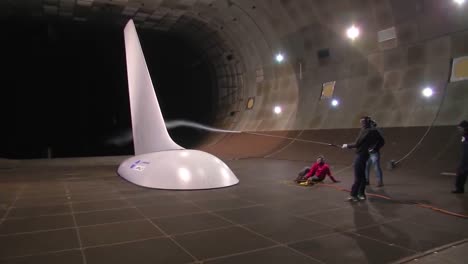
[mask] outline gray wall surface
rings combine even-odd
[[[448,80],[452,58],[468,55],[468,4],[459,6],[451,0],[225,0],[83,0],[76,1],[62,0],[1,1],[0,6],[0,18],[18,12],[35,17],[68,19],[80,22],[108,20],[123,26],[129,19],[133,19],[138,28],[172,32],[182,36],[202,50],[205,59],[213,65],[212,75],[218,92],[213,104],[218,106],[216,126],[223,128],[254,131],[356,128],[359,124],[359,116],[370,115],[384,127],[401,127],[430,126],[439,112],[435,125],[452,125],[468,117],[468,90],[466,81],[448,84]],[[336,81],[335,96],[341,103],[337,109],[331,108],[328,100],[319,100],[323,82]],[[379,42],[378,31],[395,27],[396,38]],[[361,36],[353,41],[347,38],[345,32],[353,23],[361,29]],[[434,87],[436,95],[429,99],[422,98],[421,91],[426,86]],[[330,57],[318,59],[317,51],[329,48]],[[280,51],[286,56],[284,62],[278,65],[273,58]],[[245,109],[249,97],[255,97],[254,109]],[[275,115],[272,110],[275,105],[283,106],[282,115]]]

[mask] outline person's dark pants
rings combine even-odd
[[[310,170],[310,168],[308,167],[304,167],[304,169],[299,172],[298,175],[298,176],[295,181],[298,182],[306,181],[305,176]]]
[[[366,164],[369,158],[369,154],[367,153],[357,153],[354,163],[354,174],[355,178],[353,186],[352,184],[351,196],[356,197],[359,195],[365,195],[366,179],[365,173],[366,169]]]
[[[321,177],[323,178],[315,176],[314,176],[309,179],[313,182],[322,182],[323,181],[325,177]]]
[[[465,192],[464,191],[464,187],[467,179],[468,173],[468,172],[464,172],[466,173],[458,173],[455,180],[455,186],[457,191]]]

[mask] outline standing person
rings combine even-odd
[[[325,158],[322,155],[318,156],[316,161],[310,168],[308,167],[304,168],[299,174],[295,181],[296,183],[300,183],[305,182],[308,184],[312,184],[316,182],[322,182],[325,178],[327,176],[335,183],[340,182],[334,178],[331,173],[331,171],[329,165],[325,162]]]
[[[354,174],[355,178],[354,183],[352,186],[351,195],[347,200],[352,201],[366,200],[365,189],[366,183],[365,172],[367,160],[369,159],[369,148],[375,146],[382,136],[375,129],[371,129],[371,117],[365,116],[360,119],[361,126],[361,130],[355,142],[351,144],[343,144],[342,147],[343,149],[350,148],[356,148],[356,157],[354,161]]]
[[[462,134],[462,154],[461,159],[459,165],[457,169],[457,174],[455,182],[455,189],[451,192],[454,193],[459,194],[464,193],[464,188],[468,174],[468,121],[464,120],[463,119],[458,126],[459,129]]]
[[[380,138],[379,139],[375,145],[370,147],[369,149],[369,153],[370,155],[368,160],[366,164],[365,177],[366,175],[366,185],[370,184],[369,178],[371,165],[375,166],[374,167],[377,179],[377,187],[381,187],[384,185],[383,182],[383,175],[380,163],[380,149],[385,145],[385,141],[383,137],[383,135],[379,128],[378,129],[377,124],[374,120],[370,120],[370,128],[375,130],[380,134]]]

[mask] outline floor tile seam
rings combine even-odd
[[[241,224],[238,224],[220,215],[215,212],[211,211],[208,213],[210,213],[226,221],[231,223],[236,226],[241,228],[250,233],[263,238],[277,245],[286,247],[300,255],[305,256],[305,257],[314,261],[319,261],[317,262],[324,263],[320,261],[293,248],[290,248],[288,245],[275,240],[264,235],[256,232],[249,228]]]
[[[73,213],[69,212],[71,213],[66,213],[48,214],[41,214],[29,216],[17,217],[8,217],[7,221],[8,220],[19,220],[31,218],[35,218],[51,216],[59,216],[70,215]],[[83,211],[75,211],[75,214],[88,213],[106,211],[116,210],[120,209],[131,208],[130,206],[126,206],[124,207],[120,207],[104,209],[95,210]]]
[[[48,190],[33,192],[27,193],[23,193],[21,197],[19,198],[24,199],[44,198],[44,199],[57,197],[78,196],[82,196],[97,193],[104,194],[102,195],[114,194],[118,192],[119,191],[108,191],[102,192],[98,189],[94,190],[89,190],[89,188],[87,192],[82,192],[70,191],[69,193],[57,194],[43,194],[48,192]]]
[[[0,226],[2,225],[4,221],[8,218],[9,213],[10,213],[12,208],[13,208],[16,202],[23,191],[25,187],[25,185],[23,184],[18,191],[18,192],[15,197],[15,198],[7,209],[4,214],[0,220]]]
[[[99,199],[83,200],[78,200],[70,199],[70,203],[74,204],[87,203],[93,203],[107,201],[118,200],[120,200],[114,197],[110,198]]]
[[[196,206],[199,207],[205,209],[203,210],[212,211],[221,212],[233,210],[245,209],[255,207],[260,207],[264,205],[250,205],[248,206],[243,206],[241,207],[229,208],[215,209],[215,210],[207,208],[203,208],[202,206]]]
[[[327,228],[333,229],[333,230],[337,228],[334,226],[332,226],[328,224],[316,221],[308,218],[302,215],[293,215],[298,218],[312,223],[315,224],[321,225]]]
[[[228,225],[230,226],[226,226],[215,228],[188,232],[173,234],[164,234],[156,236],[152,236],[147,238],[132,240],[123,241],[114,243],[108,243],[90,246],[83,246],[82,248],[84,249],[102,247],[116,245],[131,243],[148,240],[159,238],[168,238],[178,236],[188,235],[201,232],[212,231],[226,229],[233,227],[233,225]],[[20,235],[27,234],[41,233],[54,231],[67,230],[76,229],[75,227],[70,227],[68,228],[54,229],[29,232],[10,234],[4,235],[0,235],[0,237],[4,237]],[[77,229],[80,229],[83,227],[88,227],[99,226],[97,225],[90,226],[81,226]],[[126,223],[137,221],[142,221],[140,220],[134,220],[132,221],[123,222]],[[143,219],[151,224],[153,223],[147,219]],[[63,251],[73,250],[71,249],[67,249]],[[106,224],[98,224],[101,225],[108,225]],[[81,249],[79,248],[73,248],[76,249]],[[43,252],[46,253],[48,252]]]
[[[138,211],[139,214],[158,230],[165,236],[174,244],[180,249],[188,255],[196,262],[200,261],[199,259],[192,254],[185,248],[172,237],[168,235],[165,231],[156,224],[155,223],[151,221],[151,219],[141,212],[141,210],[135,206],[134,205],[134,209]]]
[[[187,232],[174,234],[169,234],[161,231],[161,235],[153,236],[146,238],[131,240],[124,241],[112,243],[108,243],[90,246],[84,246],[83,249],[102,247],[116,245],[121,245],[125,244],[154,239],[163,238],[169,238],[179,236],[189,235],[191,234],[209,231],[214,231],[218,230],[227,229],[233,227],[232,225],[228,225],[230,226],[225,226],[216,228],[201,230]],[[154,226],[151,220],[149,219],[143,219],[146,221],[150,224]]]
[[[126,201],[126,200],[119,197],[120,198],[106,199],[102,199],[94,201],[78,201],[74,202],[72,198],[70,202],[70,203],[74,204],[75,206],[75,204],[79,205],[77,204],[90,203],[102,202],[115,201]]]
[[[416,254],[399,260],[394,262],[393,264],[401,264],[410,262],[416,259],[421,259],[419,258],[424,257],[432,254],[435,252],[443,252],[443,251],[463,244],[468,242],[468,237],[464,239],[460,240],[450,243],[434,248]],[[438,257],[443,259],[444,257],[439,255]]]
[[[342,231],[346,232],[355,232],[364,229],[374,228],[375,227],[384,225],[389,224],[396,222],[402,221],[402,220],[398,218],[394,218],[392,219],[387,220],[389,221],[380,222],[382,223],[377,223],[369,225],[365,225],[361,227],[360,227],[349,228]]]
[[[377,242],[381,244],[384,244],[391,247],[395,247],[412,253],[418,253],[422,252],[420,251],[394,243],[388,242],[371,237],[354,232],[350,231],[344,231],[341,233],[350,233],[359,237],[361,237]]]
[[[344,233],[341,231],[333,231],[333,232],[315,236],[314,237],[310,237],[303,239],[295,240],[284,243],[286,245],[289,247],[292,247],[292,245],[304,242],[309,241],[320,239],[335,235],[342,233]]]
[[[36,234],[50,232],[59,231],[76,229],[77,228],[73,225],[71,226],[59,228],[45,229],[44,229],[28,231],[24,232],[8,233],[4,234],[0,234],[0,237],[4,237],[17,236],[23,235]]]
[[[161,228],[155,223],[153,222],[148,218],[141,212],[139,213],[144,216],[151,224],[163,234],[169,238],[174,244],[196,261],[198,261],[200,260],[189,251],[185,248],[172,237],[170,236]]]
[[[152,217],[148,216],[143,216],[149,219],[160,219],[176,217],[192,216],[194,215],[203,214],[209,212],[206,210],[202,210],[204,211],[199,211],[191,213],[183,214],[173,214],[161,216]]]
[[[208,210],[208,212],[215,213],[219,212],[223,212],[233,210],[249,208],[257,207],[261,207],[266,208],[272,210],[279,210],[276,208],[272,208],[263,204],[258,204],[260,205],[256,205],[240,208],[231,209],[215,210]],[[304,215],[291,213],[289,212],[285,212],[284,215],[300,218],[306,220],[323,225],[329,227],[334,228],[334,226],[326,225],[321,223],[304,217]],[[264,220],[257,220],[259,221],[255,221],[239,224],[241,223],[234,223],[237,225],[249,225],[261,222]],[[225,219],[224,216],[223,219]]]
[[[249,250],[235,253],[219,256],[202,259],[202,263],[210,261],[228,258],[238,256],[249,254],[271,249],[283,247],[284,246],[278,245],[274,245],[272,246],[264,247],[252,250]]]
[[[79,230],[81,228],[95,227],[107,225],[120,224],[124,224],[129,223],[142,221],[147,219],[141,218],[138,219],[134,219],[121,221],[110,222],[94,224],[84,225],[80,225],[78,226]]]
[[[238,199],[251,203],[258,205],[260,205],[265,206],[265,205],[264,203],[260,203],[247,199],[243,198],[243,196],[239,196],[239,197]]]
[[[57,231],[61,230],[74,229],[76,228],[74,224],[73,226],[60,228],[48,229],[43,229],[25,232],[21,232],[8,234],[0,234],[0,237],[12,236],[17,235],[28,234],[39,233]],[[108,225],[115,224],[127,223],[136,222],[144,220],[147,220],[144,218],[138,218],[140,219],[135,219],[120,221],[102,223],[85,225],[78,225],[77,228],[93,227],[98,226]]]
[[[71,251],[77,251],[81,249],[77,248],[70,248],[72,249],[67,249],[54,251],[50,251],[40,252],[36,254],[32,254],[22,255],[12,256],[4,258],[0,258],[0,260],[12,260],[22,258],[33,257],[38,256],[42,256],[47,255],[54,254]]]
[[[310,216],[323,214],[323,213],[327,213],[335,211],[342,210],[350,207],[346,206],[342,206],[344,207],[333,208],[325,209],[316,211],[312,211],[303,213],[293,214],[295,215],[299,215],[303,216],[310,215]]]
[[[246,226],[240,225],[239,225],[240,227],[249,232],[253,234],[261,237],[270,241],[274,243],[277,243],[277,245],[282,246],[288,248],[296,253],[305,257],[309,259],[320,263],[325,263],[323,262],[295,249],[289,246],[288,244],[277,241],[264,235],[254,231]]]
[[[154,198],[171,197],[171,198],[173,197],[175,198],[174,194],[160,194],[156,195],[152,194],[154,195],[130,195],[132,196],[124,195],[120,196],[124,199],[129,201],[133,199],[139,199],[150,198]],[[176,199],[178,199],[177,197]]]
[[[373,227],[382,225],[383,224],[391,223],[395,221],[401,221],[401,219],[393,218],[395,219],[390,219],[382,222],[363,226],[358,228],[347,228],[343,230],[339,230],[338,232],[342,232],[355,229],[355,230]],[[318,222],[318,221],[311,219],[308,218],[304,215],[295,215],[295,216],[300,218],[306,220],[316,223],[320,224],[333,229],[337,229],[339,227],[331,225],[327,223]]]
[[[218,196],[218,198],[207,197],[206,199],[192,199],[195,197],[191,197],[175,196],[178,198],[183,200],[184,201],[213,201],[220,200]],[[231,194],[227,194],[226,196],[222,196],[221,200],[222,199],[226,199],[225,200],[231,199],[235,199],[237,198],[236,196]]]
[[[97,248],[114,246],[118,245],[122,245],[134,243],[147,241],[151,240],[155,240],[165,238],[169,238],[169,236],[163,234],[161,235],[153,236],[145,238],[131,240],[118,242],[108,243],[100,244],[96,245],[84,246],[83,249],[85,250]]]
[[[153,220],[185,216],[190,216],[200,214],[212,213],[212,212],[216,213],[218,211],[205,211],[200,213],[192,214],[188,214],[172,216],[168,216],[147,218],[142,218],[129,220],[110,222],[96,224],[82,225],[78,225],[76,228],[75,225],[67,227],[47,229],[42,229],[25,232],[10,233],[4,234],[0,234],[0,237],[5,237],[21,235],[30,234],[49,232],[64,230],[73,229],[79,229],[84,228],[101,226],[108,225],[128,223],[137,222],[144,220]],[[386,222],[376,224],[368,225],[362,227],[356,228],[351,228],[342,230],[336,232],[347,231],[353,232],[358,230],[370,228],[384,224],[400,221],[400,219],[393,219]],[[292,215],[294,216],[312,223],[318,224],[328,228],[335,229],[336,227],[312,220],[299,215]],[[262,222],[262,220],[239,224],[231,221],[228,222],[232,224],[230,225],[245,226],[256,224]],[[167,236],[184,235],[190,233],[197,233],[207,231],[211,231],[211,229],[203,229],[205,230],[200,230],[188,232],[173,234]],[[214,230],[219,229],[224,229],[230,226],[224,226],[217,228],[213,228]],[[225,221],[225,217],[221,218],[216,214],[215,216]]]
[[[20,200],[24,200],[41,199],[46,199],[61,198],[65,198],[68,196],[65,194],[61,195],[34,195],[22,196],[18,199]]]
[[[113,200],[118,200],[114,198],[109,198],[111,199],[97,199],[89,200],[77,201],[69,200],[62,202],[58,202],[48,203],[36,206],[30,206],[34,203],[31,203],[31,205],[21,206],[16,206],[13,208],[29,208],[48,207],[63,205],[66,205],[70,203],[74,204],[87,203],[97,202]]]
[[[169,234],[168,236],[172,237],[176,237],[190,235],[200,233],[213,231],[217,231],[231,228],[235,226],[235,225],[232,224],[230,222],[229,225],[214,228],[204,229],[198,230],[185,232],[181,233],[177,233]]]
[[[81,235],[79,231],[78,225],[74,211],[73,205],[70,201],[68,204],[70,208],[72,216],[73,221],[75,226],[75,232],[77,237],[78,243],[82,258],[82,262],[83,264],[87,264],[87,259],[83,248],[83,244],[81,239]],[[63,183],[64,186],[67,193],[69,192],[67,183]]]
[[[84,211],[75,211],[74,214],[77,215],[88,214],[100,212],[118,211],[124,209],[132,209],[135,207],[131,206],[126,206],[124,207],[114,208],[102,209],[98,210]]]
[[[437,226],[429,224],[423,223],[419,223],[415,221],[410,220],[407,218],[403,218],[400,220],[406,221],[410,223],[416,225],[418,225],[425,226],[423,227],[431,230],[444,231],[451,234],[459,234],[461,233],[453,231],[450,229],[445,229],[445,227]]]
[[[88,213],[101,212],[112,211],[116,211],[122,209],[126,209],[133,208],[133,207],[129,205],[126,205],[122,207],[109,208],[105,209],[92,210],[78,211],[75,210],[75,214],[83,214]]]
[[[386,217],[377,213],[366,211],[367,210],[357,208],[357,210],[353,207],[345,206],[343,207],[335,208],[327,210],[314,212],[310,213],[300,214],[294,214],[297,215],[305,216],[310,215],[310,216],[319,215],[325,213],[337,211],[342,210],[347,210],[348,208],[356,211],[360,214],[366,215],[367,214],[371,214],[369,215],[385,219],[390,217]],[[394,218],[389,218],[392,219],[396,219]]]
[[[151,201],[147,202],[136,202],[138,203],[132,202],[131,200],[127,202],[129,203],[128,204],[133,207],[134,206],[139,208],[144,207],[162,207],[166,206],[171,207],[175,206],[184,205],[188,204],[190,202],[184,201],[178,202],[180,201],[174,202],[174,201],[166,203],[162,202],[152,203]]]

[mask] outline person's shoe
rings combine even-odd
[[[358,195],[358,197],[357,198],[361,201],[363,201],[367,199],[368,198],[364,195]]]
[[[465,192],[462,190],[452,190],[451,193],[457,194],[461,194]]]
[[[346,201],[352,202],[356,202],[360,200],[358,198],[354,196],[351,196],[347,198]]]

